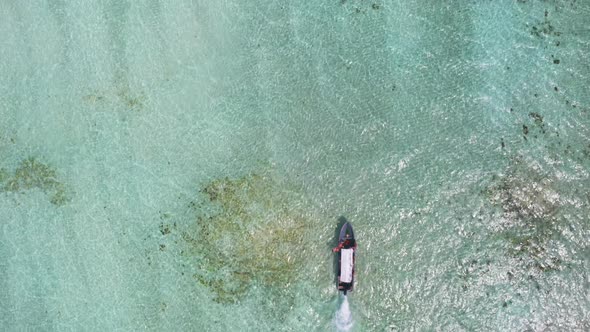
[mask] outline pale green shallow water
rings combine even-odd
[[[334,331],[334,317],[340,304],[333,281],[331,246],[339,216],[345,216],[354,224],[359,243],[356,290],[349,296],[354,331],[529,331],[586,331],[590,329],[589,269],[590,219],[590,2],[570,0],[524,1],[195,1],[4,1],[0,2],[0,325],[6,331],[140,331]]]

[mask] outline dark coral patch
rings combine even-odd
[[[488,187],[486,194],[490,202],[502,210],[503,228],[498,234],[507,241],[508,253],[514,257],[528,257],[530,261],[530,266],[543,272],[559,269],[561,265],[561,260],[551,255],[546,248],[550,240],[559,233],[558,228],[559,220],[556,216],[561,206],[558,192],[555,188],[556,179],[540,172],[537,168],[529,166],[522,158],[516,158],[503,176],[495,178],[492,185]]]
[[[1,191],[12,192],[22,192],[36,188],[40,189],[50,197],[50,202],[55,205],[61,206],[69,201],[66,191],[66,186],[60,181],[55,169],[33,157],[22,160],[12,175],[3,170],[0,170],[0,183],[5,182]]]
[[[236,303],[256,284],[277,289],[281,289],[298,280],[298,271],[303,262],[302,250],[306,231],[311,221],[299,210],[296,197],[282,187],[271,176],[250,174],[238,179],[223,178],[207,184],[201,191],[205,196],[214,212],[198,216],[194,231],[186,231],[181,234],[182,240],[187,246],[185,253],[195,259],[197,267],[194,277],[200,283],[208,287],[216,295],[216,301],[223,303]]]

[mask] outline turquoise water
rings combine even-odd
[[[590,219],[590,2],[573,0],[461,1],[185,1],[46,1],[36,3],[4,1],[0,2],[0,324],[3,330],[242,331],[476,331],[586,331],[590,329],[589,270]],[[359,243],[355,291],[345,300],[335,292],[332,247],[340,215],[353,223]]]

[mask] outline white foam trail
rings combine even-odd
[[[340,308],[336,313],[334,320],[335,325],[338,332],[346,332],[351,330],[354,324],[347,297],[348,296],[344,295]]]

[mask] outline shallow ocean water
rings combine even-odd
[[[336,331],[338,318],[350,312],[353,331],[483,330],[589,331],[590,142],[590,2],[570,0],[464,1],[443,2],[342,0],[310,2],[244,1],[46,1],[35,5],[7,0],[0,4],[0,326],[5,330]],[[332,252],[335,230],[342,215],[352,222],[359,242],[356,288],[344,303],[335,290]]]

